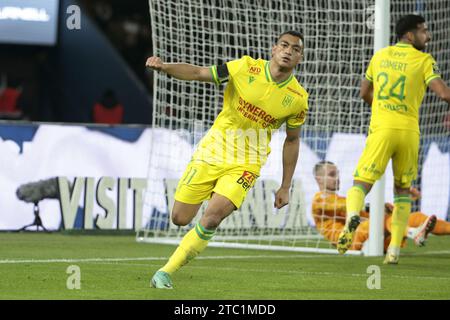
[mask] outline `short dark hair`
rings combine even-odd
[[[419,15],[409,14],[400,18],[397,22],[395,27],[395,31],[396,35],[399,40],[408,32],[416,30],[418,25],[425,22],[425,18]]]
[[[301,39],[303,46],[304,44],[304,38],[303,34],[297,31],[293,30],[290,30],[283,33],[277,38],[276,43],[278,43],[282,36],[286,35],[287,34],[297,37]]]
[[[323,166],[328,164],[329,165],[335,165],[334,163],[330,161],[322,160],[322,161],[317,162],[313,169],[313,175],[316,176],[317,176],[317,174],[318,170],[322,168]]]

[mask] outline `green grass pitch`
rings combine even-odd
[[[382,257],[343,256],[319,254],[208,248],[196,259],[181,269],[173,277],[175,290],[157,290],[149,287],[149,281],[153,273],[166,262],[176,246],[137,243],[133,236],[82,235],[19,233],[0,233],[0,299],[139,299],[162,300],[210,299],[215,300],[254,299],[260,300],[345,299],[450,299],[450,237],[430,237],[425,248],[416,248],[411,241],[403,251],[399,265],[382,265]],[[71,264],[80,267],[81,289],[67,289],[68,268]],[[370,265],[380,266],[381,289],[368,289],[367,284],[372,273],[367,273]]]

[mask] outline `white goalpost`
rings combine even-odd
[[[149,4],[154,54],[169,62],[183,62],[204,66],[218,65],[245,55],[269,60],[271,49],[278,35],[287,30],[299,30],[305,36],[305,58],[294,74],[310,95],[308,119],[302,127],[300,153],[294,178],[289,205],[281,210],[273,210],[274,193],[279,187],[282,176],[281,150],[285,135],[283,126],[272,138],[270,156],[255,185],[250,191],[242,207],[222,222],[209,246],[310,252],[337,253],[336,248],[316,228],[316,218],[311,208],[314,194],[319,191],[312,172],[315,164],[321,160],[332,161],[339,167],[341,182],[339,193],[343,197],[352,183],[352,174],[364,144],[370,118],[370,109],[359,97],[359,85],[369,61],[375,50],[394,42],[393,36],[388,36],[394,23],[401,15],[417,12],[425,16],[433,36],[430,51],[441,66],[443,79],[448,79],[446,72],[450,58],[448,30],[450,11],[445,0],[418,1],[348,0],[268,0],[246,1],[218,0],[150,0]],[[143,224],[136,237],[137,241],[155,243],[178,244],[183,235],[192,228],[205,210],[205,203],[191,224],[185,227],[176,226],[170,222],[170,212],[177,183],[187,164],[196,145],[210,127],[221,110],[224,86],[218,87],[207,83],[182,81],[154,72],[152,141],[148,172],[148,185],[145,196]],[[446,152],[446,129],[437,125],[435,120],[444,117],[445,106],[428,96],[422,108],[429,111],[421,114],[422,142],[419,169],[419,186],[432,180],[421,176],[422,167],[435,143],[442,154]],[[383,248],[383,222],[384,194],[387,201],[392,201],[392,178],[387,171],[385,187],[373,192],[367,199],[371,207],[370,235],[366,255],[381,255]],[[446,180],[440,181],[438,175],[431,182],[445,187],[439,197],[445,197]],[[359,250],[348,254],[362,254]]]
[[[386,179],[384,174],[381,179],[375,183],[372,192],[372,200],[370,220],[368,245],[365,254],[368,256],[379,256],[383,255],[384,229],[383,231],[384,217],[384,202],[385,181]],[[390,27],[390,0],[375,0],[375,12],[374,53],[379,50],[389,45]]]

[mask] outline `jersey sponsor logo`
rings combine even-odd
[[[440,70],[438,65],[435,63],[432,65],[433,71],[435,74],[440,74]]]
[[[380,175],[383,173],[378,169],[376,164],[374,163],[372,163],[370,167],[364,167],[363,170],[371,174]]]
[[[251,188],[256,179],[255,175],[253,173],[246,171],[244,171],[242,175],[236,182],[241,185],[245,191],[248,191],[249,188]]]
[[[295,119],[299,122],[303,122],[305,119],[306,115],[305,111],[302,111],[298,114],[297,115]]]
[[[259,75],[262,69],[260,67],[256,66],[251,66],[248,71],[250,74]]]
[[[396,111],[401,113],[405,112],[405,114],[408,110],[408,109],[407,105],[404,104],[398,105],[386,103],[387,104],[383,104],[384,108],[385,108],[391,111]]]
[[[395,51],[391,53],[391,56],[394,58],[404,58],[406,57],[408,53],[406,52]]]
[[[294,89],[290,87],[287,87],[287,91],[288,90],[295,94],[301,96],[299,97],[303,97],[303,95],[301,93]]]
[[[283,99],[282,103],[283,107],[287,107],[291,105],[294,99],[295,98],[289,95],[286,95]]]
[[[237,111],[241,113],[242,116],[250,120],[260,124],[263,128],[267,128],[270,125],[277,125],[277,119],[259,107],[252,104],[246,101],[241,97],[239,97],[239,104],[237,107]]]
[[[248,83],[250,84],[256,80],[257,79],[253,76],[249,76],[249,82]]]

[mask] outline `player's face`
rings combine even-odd
[[[333,165],[327,164],[324,169],[325,173],[325,181],[326,189],[330,191],[335,191],[339,190],[340,181],[339,178],[339,171],[335,165]]]
[[[272,59],[282,68],[289,69],[293,69],[298,64],[299,64],[303,56],[303,44],[301,39],[297,37],[292,35],[286,34],[281,37],[276,45],[273,46],[272,51]]]
[[[424,23],[420,23],[422,24],[419,24],[417,29],[414,33],[413,31],[414,39],[411,44],[418,50],[425,50],[426,47],[431,39],[431,36],[426,24]]]
[[[323,165],[322,167],[320,171],[319,169],[318,176],[315,176],[321,190],[324,191],[338,191],[339,189],[340,184],[339,175],[339,171],[335,165],[327,164]]]

